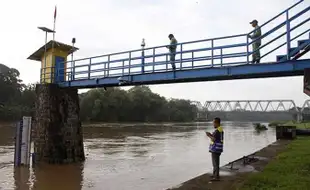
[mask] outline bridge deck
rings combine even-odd
[[[125,81],[122,85],[152,84],[175,83],[187,82],[206,81],[241,79],[261,78],[272,77],[297,76],[303,75],[304,69],[306,68],[310,68],[310,59],[305,60],[291,61],[280,63],[270,63],[254,64],[250,64],[235,66],[218,67],[210,68],[202,68],[187,70],[180,70],[164,72],[147,73],[127,76],[122,76],[120,81],[120,76],[109,77],[105,78],[99,78],[83,79],[71,81],[66,81],[58,84],[64,87],[68,87],[89,88],[105,86],[118,86],[120,82]]]

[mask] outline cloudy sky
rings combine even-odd
[[[168,44],[167,34],[174,33],[179,42],[231,35],[248,32],[252,29],[248,22],[255,18],[261,22],[266,21],[298,0],[184,0],[64,0],[12,0],[1,2],[0,11],[1,30],[0,41],[0,63],[16,68],[20,71],[22,80],[27,83],[39,81],[39,62],[32,61],[25,59],[44,43],[44,33],[36,28],[39,26],[46,26],[52,28],[53,22],[54,6],[57,5],[56,40],[70,44],[72,36],[77,39],[76,45],[81,49],[76,53],[76,57],[86,57],[140,48],[141,38],[146,38],[147,47]],[[303,77],[290,77],[288,78],[277,78],[207,82],[161,85],[151,85],[152,90],[168,98],[183,98],[200,101],[224,99],[293,99],[299,104],[309,97],[303,94]],[[310,0],[305,0],[304,4],[310,4]]]

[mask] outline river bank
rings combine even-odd
[[[265,189],[284,190],[306,190],[310,189],[310,155],[309,151],[310,137],[298,137],[298,139],[291,142],[283,152],[279,154],[276,158],[269,163],[262,172],[253,174],[248,177],[244,183],[240,186],[239,190]]]
[[[248,175],[254,172],[259,172],[263,170],[266,165],[280,153],[283,152],[291,141],[287,140],[280,140],[275,142],[260,150],[250,155],[244,159],[240,159],[234,162],[233,161],[233,165],[230,163],[226,165],[221,167],[221,181],[217,182],[210,182],[211,177],[211,173],[207,173],[192,179],[178,186],[171,188],[167,190],[186,190],[190,189],[195,190],[224,190],[237,189],[241,187],[246,181]]]
[[[168,190],[185,190],[189,189],[202,190],[245,190],[266,189],[270,189],[304,190],[309,189],[310,185],[309,176],[310,178],[310,154],[308,150],[310,142],[310,137],[298,137],[297,140],[292,141],[288,140],[279,140],[247,157],[233,162],[221,167],[221,181],[217,182],[210,182],[211,173],[207,173],[190,180],[176,187],[172,188]]]
[[[271,122],[267,125],[270,127],[276,127],[278,125],[291,125],[296,126],[297,129],[310,129],[310,122],[306,121],[307,122],[298,123],[295,121],[274,121],[272,122]]]

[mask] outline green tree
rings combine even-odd
[[[28,85],[24,85],[19,78],[20,74],[19,71],[13,68],[10,68],[0,63],[0,120],[15,120],[20,119],[21,116],[26,115],[33,115],[34,110],[35,94],[35,85],[33,84]]]
[[[191,121],[195,119],[197,110],[195,106],[191,105],[191,102],[187,100],[180,100],[174,99],[169,101],[158,94],[152,92],[148,86],[136,86],[127,91],[121,89],[117,87],[106,90],[101,88],[89,90],[89,91],[80,95],[80,113],[82,121],[97,122],[147,122],[170,121]],[[32,116],[34,112],[35,108],[36,93],[35,92],[35,84],[24,85],[19,78],[20,72],[13,68],[9,68],[4,65],[0,64],[0,120],[15,120],[19,119],[24,115]]]
[[[190,101],[184,100],[174,100],[168,101],[163,97],[151,91],[149,87],[145,86],[136,86],[127,91],[122,90],[119,88],[109,88],[106,92],[102,89],[97,89],[91,90],[86,93],[80,95],[81,115],[81,119],[88,121],[122,122],[126,121],[139,122],[173,121],[191,121],[195,119],[197,111],[196,106],[192,105]]]

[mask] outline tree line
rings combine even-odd
[[[176,99],[168,100],[164,97],[152,92],[148,86],[135,86],[127,91],[117,87],[109,88],[105,90],[101,88],[97,89],[93,89],[79,95],[80,101],[80,114],[82,121],[93,122],[150,122],[173,121],[182,122],[189,121],[193,121],[196,117],[198,111],[196,106],[191,104],[190,100]],[[27,85],[22,82],[19,71],[13,68],[10,68],[0,63],[0,121],[14,121],[19,119],[23,116],[33,116],[35,108],[35,101],[36,97],[35,90],[35,84],[31,84]]]
[[[80,95],[80,100],[81,110],[80,112],[82,121],[99,121],[108,122],[127,121],[132,122],[136,121],[143,122],[176,121],[184,122],[187,121],[192,121],[196,118],[197,112],[197,107],[188,100],[176,99],[167,100],[167,99],[151,91],[149,87],[145,86],[137,86],[126,91],[119,88],[111,88],[106,91],[103,89],[97,89],[91,90],[84,94]]]
[[[12,121],[20,119],[24,115],[33,115],[34,111],[35,93],[35,84],[26,85],[22,83],[22,79],[19,79],[20,74],[19,71],[13,68],[9,68],[1,63],[0,65],[0,121]]]

